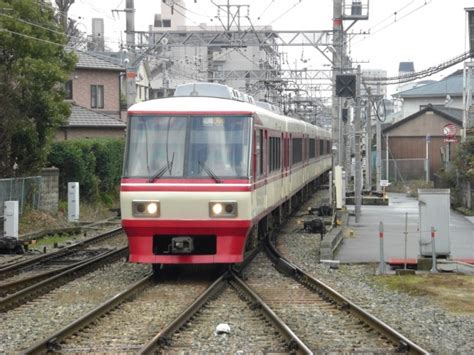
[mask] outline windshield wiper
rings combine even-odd
[[[206,166],[203,162],[199,161],[198,162],[198,163],[211,178],[217,183],[222,183],[222,180],[219,179],[211,169]]]
[[[150,182],[150,183],[157,179],[161,178],[165,173],[167,170],[171,176],[171,174],[172,171],[175,153],[173,151],[171,160],[168,160],[167,158],[167,164],[162,167],[153,175],[149,178],[148,182]]]
[[[150,183],[157,179],[158,179],[164,175],[167,170],[169,171],[169,169],[168,165],[164,165],[164,166],[160,168],[157,172],[148,179],[149,184]]]

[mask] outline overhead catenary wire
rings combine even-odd
[[[270,22],[269,21],[268,25],[272,25],[275,22],[281,18],[285,16],[292,10],[300,4],[301,4],[302,0],[297,0],[295,4],[294,4],[289,8],[282,13]]]
[[[446,69],[450,67],[460,63],[470,58],[474,57],[474,51],[468,51],[461,54],[454,58],[444,62],[435,66],[430,67],[424,70],[416,72],[409,74],[391,77],[367,77],[363,79],[366,83],[379,83],[382,85],[386,85],[404,83],[412,81],[433,75]]]
[[[373,35],[377,34],[391,26],[397,24],[403,19],[432,3],[433,0],[422,0],[425,2],[401,17],[397,19],[396,16],[398,14],[405,9],[415,1],[412,1],[393,13],[383,20],[378,22],[377,24],[373,26],[367,31],[367,35]],[[395,19],[383,27],[373,32],[371,31],[377,26],[395,15]],[[351,44],[351,47],[353,47],[364,41],[369,37],[365,36]]]
[[[86,38],[85,38],[69,35],[61,31],[56,30],[52,28],[49,28],[39,24],[16,17],[9,15],[1,13],[0,12],[0,16],[9,18],[15,21],[17,21],[35,27],[54,33],[64,35],[68,37],[68,39],[74,39],[84,41],[88,43],[92,43],[92,41],[90,41]],[[120,42],[111,40],[110,38],[106,37],[102,37],[105,39],[108,38],[108,42],[116,43],[120,44]]]

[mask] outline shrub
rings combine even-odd
[[[121,169],[123,157],[123,139],[83,139],[58,142],[54,143],[48,158],[49,164],[59,169],[59,189],[61,198],[66,200],[67,194],[67,186],[68,182],[79,182],[81,200],[91,202],[97,202],[103,200],[110,201],[110,195],[116,195],[118,192],[118,186],[121,175]],[[107,195],[104,198],[100,195]]]

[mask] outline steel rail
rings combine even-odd
[[[393,342],[398,345],[397,351],[406,352],[416,354],[429,354],[428,351],[422,348],[382,321],[355,304],[344,296],[319,280],[308,274],[298,267],[283,257],[268,237],[265,244],[265,250],[270,259],[274,262],[277,269],[286,275],[291,276],[304,285],[320,294],[324,299],[336,302],[342,309],[350,312]]]
[[[60,352],[61,350],[60,342],[64,339],[92,323],[104,315],[117,307],[130,298],[149,282],[153,279],[153,275],[148,273],[145,277],[133,284],[125,290],[119,293],[110,299],[106,301],[89,312],[82,317],[74,321],[50,336],[38,342],[21,353],[22,354],[36,354],[48,352]]]
[[[123,256],[128,252],[128,247],[125,247],[113,250],[90,259],[84,263],[40,282],[8,296],[0,300],[0,312],[4,312],[11,309],[32,299],[32,298],[46,293],[57,287],[66,283],[77,274],[86,273],[88,268],[99,262],[102,262],[108,259],[110,260],[114,260]]]
[[[60,273],[86,263],[91,260],[101,256],[110,251],[111,250],[106,251],[86,259],[78,261],[72,264],[56,269],[47,271],[25,278],[18,280],[0,284],[0,297],[4,297],[8,294],[13,292],[24,288]]]
[[[224,289],[227,285],[227,279],[231,276],[230,271],[227,271],[222,275],[184,310],[176,319],[163,329],[139,350],[138,354],[153,354],[160,346],[169,344],[171,340],[172,335],[191,319],[204,305],[210,301],[210,299]]]
[[[246,298],[251,300],[253,305],[257,305],[264,315],[281,333],[288,341],[287,345],[289,350],[293,350],[301,354],[312,354],[311,350],[297,337],[294,333],[248,285],[243,281],[238,276],[243,270],[260,251],[261,248],[255,248],[246,258],[241,265],[235,266],[231,268],[219,278],[204,292],[177,318],[140,349],[139,354],[152,354],[159,350],[159,346],[169,345],[173,334],[175,333],[191,319],[197,312],[217,294],[223,290],[229,284],[236,289],[237,292],[242,291],[246,294]]]
[[[71,245],[56,251],[50,253],[44,254],[16,263],[9,265],[5,267],[0,267],[0,277],[3,277],[10,272],[14,272],[21,268],[40,262],[48,261],[57,257],[65,255],[78,249],[86,245],[96,243],[103,239],[108,238],[114,236],[122,231],[122,227],[119,227],[112,230],[87,239],[83,240]]]
[[[232,273],[232,277],[229,281],[235,289],[240,289],[245,292],[247,296],[251,299],[254,305],[258,305],[264,315],[280,332],[288,341],[287,346],[289,351],[295,351],[299,354],[314,354],[305,343],[297,337],[297,336],[284,321],[279,318],[273,310],[259,297],[257,293],[234,273]]]

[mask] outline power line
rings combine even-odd
[[[406,75],[397,76],[393,77],[368,77],[363,79],[364,82],[369,83],[379,83],[382,85],[387,85],[399,83],[404,83],[412,81],[433,75],[446,69],[457,64],[474,57],[474,51],[468,51],[450,60],[444,62],[435,66],[430,67],[424,70]]]
[[[374,35],[399,22],[403,19],[412,14],[416,12],[422,8],[432,3],[433,0],[424,0],[424,3],[401,17],[397,19],[395,18],[393,22],[391,22],[379,29],[372,33],[371,34],[370,30],[376,27],[380,24],[384,22],[389,18],[397,14],[406,8],[414,2],[414,0],[413,1],[407,4],[393,14],[388,16],[387,18],[381,21],[375,25],[371,27],[368,31],[368,35]],[[366,40],[367,38],[366,36],[355,42],[352,44],[352,48],[353,47]]]
[[[267,25],[269,25],[273,24],[276,21],[288,14],[288,13],[302,2],[302,0],[298,0],[296,3],[286,10],[280,15],[277,17],[272,21]]]
[[[63,44],[39,38],[21,33],[9,30],[4,28],[0,28],[0,32],[6,32],[8,33],[17,35],[35,40],[42,42],[59,46],[64,47],[66,48],[67,47]]]
[[[35,27],[54,33],[64,35],[68,37],[68,39],[84,40],[88,43],[94,43],[86,38],[79,37],[65,34],[64,32],[59,31],[49,28],[43,26],[23,19],[1,13],[0,12],[0,16],[6,17],[29,25]],[[108,41],[114,43],[121,43],[111,39],[110,37],[103,37],[104,39],[108,38]]]

